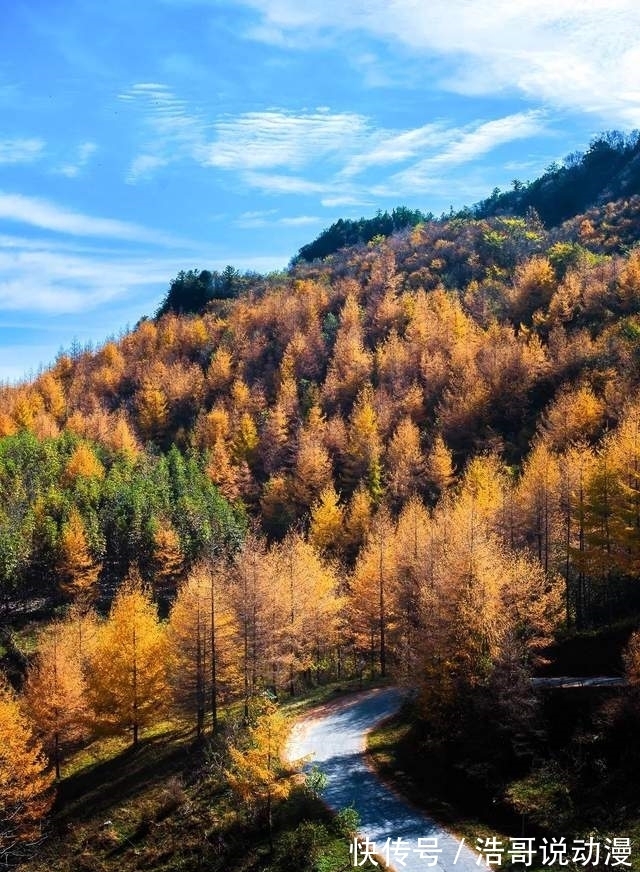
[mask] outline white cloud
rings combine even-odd
[[[246,184],[269,194],[281,194],[304,195],[325,194],[331,187],[325,182],[318,182],[300,177],[249,171],[243,174],[242,177]]]
[[[136,83],[118,97],[133,109],[141,104],[143,112],[143,145],[142,152],[136,156],[130,166],[126,181],[132,183],[149,178],[154,171],[177,160],[187,158],[195,159],[198,151],[206,145],[207,125],[197,112],[191,111],[186,102],[174,94],[169,87],[160,82]]]
[[[128,181],[136,182],[176,160],[190,160],[213,170],[235,174],[243,186],[271,196],[289,195],[318,198],[323,206],[368,205],[373,196],[412,195],[434,191],[432,174],[482,158],[499,145],[539,133],[545,125],[542,111],[522,112],[461,127],[440,120],[403,130],[378,127],[372,118],[353,112],[333,112],[327,107],[294,111],[274,108],[258,112],[219,116],[206,121],[201,112],[192,111],[185,102],[160,83],[145,83],[134,86],[123,96],[142,103],[144,126],[148,128],[144,149],[135,159],[129,168]],[[248,229],[266,225],[265,215],[245,215],[238,217],[237,225]],[[396,171],[373,187],[366,175],[370,170],[382,168],[384,172]]]
[[[57,170],[58,173],[69,178],[74,178],[80,175],[81,171],[86,167],[94,153],[97,151],[98,147],[94,142],[84,142],[77,147],[76,152],[75,159],[64,164]]]
[[[311,225],[319,223],[322,219],[316,216],[300,215],[302,216],[284,217],[278,222],[284,226],[292,226],[294,227]]]
[[[31,163],[41,158],[45,145],[42,140],[35,138],[18,138],[14,139],[4,139],[0,140],[0,164],[14,164]]]
[[[277,209],[271,209],[267,210],[263,210],[247,211],[241,214],[233,223],[238,227],[245,229],[251,229],[265,227],[271,224],[275,220],[273,216],[277,213]]]
[[[367,135],[368,122],[363,116],[352,113],[341,113],[333,114],[329,111],[300,112],[296,113],[279,110],[259,111],[218,120],[214,126],[216,138],[201,150],[201,157],[204,164],[225,169],[261,170],[282,167],[297,169],[307,165],[311,161],[341,154],[345,148],[351,149]]]
[[[374,166],[381,166],[406,161],[422,153],[427,149],[436,147],[449,142],[452,133],[442,122],[424,125],[418,128],[397,133],[382,130],[372,137],[374,143],[373,147],[352,157],[346,165],[343,171],[343,175],[352,176]]]
[[[194,110],[167,86],[159,83],[140,83],[118,96],[132,107],[136,104],[142,108],[142,149],[130,166],[126,180],[132,183],[150,177],[157,169],[180,160],[191,160],[203,166],[228,171],[262,171],[282,168],[299,170],[313,161],[336,159],[344,152],[351,153],[364,143],[371,131],[367,119],[356,113],[333,113],[325,107],[295,112],[275,109],[232,115],[217,116],[208,121],[201,111]]]
[[[140,180],[151,177],[156,170],[169,164],[169,159],[161,157],[157,155],[144,154],[140,154],[131,163],[126,179],[127,183],[134,184]]]
[[[262,210],[242,213],[234,222],[235,225],[244,229],[253,229],[265,227],[282,226],[296,227],[301,226],[305,226],[319,223],[322,219],[315,216],[299,215],[301,216],[276,217],[277,210],[272,209],[270,210]]]
[[[104,306],[136,299],[155,299],[157,305],[172,276],[193,261],[193,253],[175,250],[161,257],[143,250],[133,252],[120,250],[108,251],[93,250],[80,246],[75,251],[71,245],[61,245],[48,239],[23,240],[19,237],[3,236],[0,240],[0,311],[28,312],[30,316],[39,313],[54,315],[78,314],[83,316]],[[222,269],[229,261],[239,268],[266,271],[282,268],[288,261],[289,255],[259,256],[255,257],[226,255],[212,258],[209,253],[200,252],[198,260],[212,269]]]
[[[358,206],[373,205],[374,201],[367,197],[364,193],[359,195],[355,194],[324,195],[321,199],[321,205],[327,208],[335,208],[345,206]]]
[[[44,242],[40,250],[0,250],[0,309],[58,314],[89,312],[112,300],[125,297],[133,287],[167,284],[167,263],[142,258],[114,259],[107,257],[63,254],[47,249]]]
[[[389,181],[389,187],[393,190],[409,192],[417,190],[428,190],[434,181],[439,183],[445,170],[475,161],[497,147],[508,142],[532,136],[540,132],[542,121],[542,113],[535,111],[514,114],[500,119],[480,124],[474,129],[448,131],[448,144],[443,149],[420,160],[408,168],[392,176]]]
[[[302,4],[295,0],[237,0],[260,14],[260,23],[247,35],[306,48],[311,38],[325,40],[328,35],[348,31],[365,33],[387,42],[393,42],[426,59],[437,58],[449,64],[449,71],[440,82],[451,90],[468,94],[493,94],[499,91],[518,91],[534,102],[597,114],[627,125],[640,124],[640,95],[637,87],[629,85],[637,80],[639,46],[633,35],[640,31],[640,4],[635,0],[507,0],[387,0],[309,0]]]
[[[42,229],[82,237],[96,237],[157,244],[176,242],[166,234],[154,231],[135,224],[114,219],[93,217],[65,209],[45,200],[21,195],[0,192],[0,218],[12,222],[25,224]]]

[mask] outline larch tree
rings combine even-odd
[[[362,483],[355,490],[346,506],[344,532],[343,536],[345,553],[348,560],[353,562],[365,540],[372,522],[373,502],[367,489]]]
[[[283,403],[276,403],[269,412],[260,437],[260,453],[263,467],[266,473],[270,475],[283,467],[287,458],[290,437],[289,430],[290,421]]]
[[[89,445],[85,443],[80,443],[74,451],[67,463],[65,467],[64,474],[65,479],[68,484],[72,485],[79,479],[95,479],[100,480],[104,478],[104,468]]]
[[[153,535],[153,554],[151,564],[153,576],[153,587],[156,595],[160,594],[165,596],[174,592],[184,564],[184,557],[179,536],[168,518],[161,518],[157,523]]]
[[[640,569],[640,406],[630,403],[625,410],[622,419],[609,444],[609,455],[615,471],[617,482],[616,505],[617,522],[621,538],[617,556],[620,570],[625,573],[637,574]]]
[[[233,361],[231,352],[224,346],[218,346],[214,352],[207,372],[207,386],[213,392],[220,392],[229,387],[233,379]]]
[[[394,649],[404,678],[413,681],[419,667],[418,653],[420,637],[424,627],[422,593],[424,586],[433,586],[435,557],[432,540],[433,532],[429,513],[418,497],[414,495],[404,505],[399,515],[394,540],[396,560],[397,583],[394,587],[394,599],[392,610],[398,618],[394,641]]]
[[[290,771],[282,764],[282,754],[288,731],[286,720],[275,704],[266,697],[261,701],[259,714],[248,731],[244,742],[238,746],[232,745],[229,749],[231,765],[226,774],[232,791],[245,805],[258,814],[263,812],[267,825],[270,847],[273,851],[273,809],[276,802],[287,798],[294,786]]]
[[[254,535],[250,535],[235,558],[233,570],[234,585],[232,594],[233,604],[239,627],[241,651],[241,666],[245,717],[249,715],[249,702],[258,692],[263,678],[262,667],[270,661],[270,604],[272,600],[272,577],[271,557],[267,550],[264,540]]]
[[[143,586],[137,575],[132,575],[122,585],[114,598],[108,619],[99,628],[89,654],[87,671],[88,697],[95,726],[100,733],[115,734],[130,731],[134,748],[138,745],[140,730],[158,720],[166,707],[168,692],[166,669],[167,648],[165,631],[158,619],[157,611],[150,594]]]
[[[254,420],[250,413],[245,411],[239,417],[233,428],[232,449],[232,456],[235,463],[239,465],[240,463],[244,462],[251,466],[255,458],[259,442],[258,432]]]
[[[323,444],[319,442],[317,434],[305,427],[301,429],[298,439],[298,447],[293,474],[292,489],[295,501],[302,510],[308,509],[332,481],[332,467],[329,455]]]
[[[546,572],[553,566],[552,560],[559,539],[560,517],[560,491],[561,473],[557,457],[548,447],[544,441],[539,440],[534,445],[524,465],[522,476],[518,484],[516,499],[521,513],[521,521],[525,536]]]
[[[570,444],[591,439],[601,426],[605,407],[588,384],[573,388],[565,388],[560,390],[544,414],[541,430],[551,448],[561,450],[568,448]]]
[[[140,453],[140,447],[134,435],[131,427],[127,419],[122,411],[112,417],[112,426],[107,437],[107,441],[112,450],[122,455],[130,462],[136,459]]]
[[[141,385],[136,395],[137,422],[144,439],[159,440],[164,436],[169,422],[169,407],[166,393],[162,386],[146,378]]]
[[[344,512],[339,503],[339,497],[331,483],[321,493],[316,503],[312,506],[309,533],[310,542],[324,554],[337,556],[341,553],[344,535]]]
[[[561,461],[561,487],[562,495],[564,563],[563,570],[566,588],[565,595],[566,599],[567,621],[569,625],[574,615],[577,628],[582,629],[587,619],[589,596],[588,561],[586,536],[588,524],[588,510],[587,487],[595,461],[593,450],[583,442],[570,447],[563,455]]]
[[[238,468],[231,463],[231,452],[222,438],[217,438],[211,450],[207,466],[207,474],[211,481],[215,484],[226,499],[233,501],[239,498],[240,492],[239,482],[240,476]]]
[[[56,779],[60,779],[60,765],[66,750],[85,735],[87,716],[86,689],[81,652],[82,648],[78,645],[77,630],[73,620],[52,624],[43,635],[35,661],[29,666],[24,693],[26,706],[31,715],[37,733],[55,767]]]
[[[239,688],[240,679],[238,649],[238,627],[229,599],[225,565],[220,562],[212,563],[204,562],[195,566],[181,585],[171,611],[168,626],[168,639],[170,655],[170,680],[175,702],[181,710],[196,715],[197,734],[202,734],[207,708],[210,712],[212,731],[217,729],[219,699]]]
[[[52,790],[53,774],[47,771],[47,762],[41,747],[34,736],[32,727],[22,712],[15,694],[2,674],[0,674],[0,859],[7,863],[22,859],[42,835],[43,819],[51,807],[54,798]]]
[[[409,499],[409,497],[418,492],[422,484],[425,470],[425,464],[420,445],[420,434],[418,428],[409,417],[404,417],[398,425],[388,445],[386,456],[386,472],[387,494],[397,507]]]
[[[386,510],[381,510],[375,518],[365,543],[358,556],[349,584],[349,597],[348,610],[351,632],[354,638],[356,649],[363,653],[369,652],[371,673],[375,670],[376,653],[382,677],[387,674],[390,632],[394,625],[393,605],[396,600],[397,571],[396,556],[394,547],[395,533],[394,525]]]
[[[37,384],[38,389],[44,401],[45,409],[55,420],[60,425],[63,421],[66,410],[66,399],[63,387],[59,379],[54,376],[51,372],[46,372],[38,379]]]
[[[349,493],[354,491],[360,481],[365,483],[374,502],[380,497],[380,460],[382,448],[377,415],[373,401],[373,392],[370,385],[366,385],[360,393],[354,406],[349,424],[343,478]]]
[[[340,314],[340,321],[323,391],[325,402],[332,407],[346,408],[355,398],[358,392],[371,375],[373,364],[372,354],[365,348],[361,321],[362,311],[355,297],[349,293]]]
[[[431,449],[427,455],[425,463],[425,475],[428,486],[428,494],[433,503],[450,487],[454,480],[454,470],[452,454],[439,433],[435,438]]]
[[[584,537],[586,567],[591,580],[592,596],[599,600],[599,608],[603,610],[609,622],[612,616],[612,580],[619,572],[624,562],[624,553],[627,534],[626,525],[618,510],[622,496],[610,439],[605,439],[595,456],[595,463],[589,475],[585,492],[586,502],[586,521]]]
[[[314,673],[318,675],[337,637],[337,618],[341,603],[337,595],[338,582],[332,567],[323,560],[313,546],[298,533],[290,532],[280,544],[272,549],[274,578],[272,583],[275,595],[274,623],[271,628],[274,639],[272,655],[276,667],[274,683],[287,684],[292,696],[295,691],[298,676],[306,675],[308,681]]]
[[[76,507],[72,508],[67,521],[62,528],[58,545],[57,569],[61,591],[80,606],[87,608],[94,600],[97,595],[97,582],[100,570],[100,566],[93,556],[88,543],[82,518]]]

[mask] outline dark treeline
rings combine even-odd
[[[617,131],[608,131],[594,138],[585,152],[573,152],[560,163],[553,162],[541,177],[526,183],[514,179],[513,190],[505,191],[496,188],[491,196],[460,214],[469,214],[476,218],[484,218],[497,215],[524,215],[533,208],[547,227],[555,227],[595,205],[640,193],[640,133],[636,131],[627,135]]]

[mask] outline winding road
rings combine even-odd
[[[287,748],[288,759],[311,758],[307,766],[317,765],[327,776],[328,782],[322,798],[334,811],[353,805],[360,817],[360,836],[368,840],[372,850],[386,861],[397,872],[423,872],[428,869],[444,872],[478,872],[477,854],[385,786],[370,768],[365,759],[366,735],[375,725],[395,712],[402,703],[402,692],[395,688],[384,688],[362,693],[345,700],[337,700],[314,711],[294,726]],[[355,859],[360,866],[366,854],[361,850]],[[371,869],[371,864],[367,861],[362,868]]]

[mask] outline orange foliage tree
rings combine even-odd
[[[29,848],[41,838],[43,820],[53,803],[52,783],[54,774],[47,772],[47,762],[41,747],[34,737],[33,730],[21,710],[17,699],[4,676],[0,673],[0,858],[6,862],[23,859]]]
[[[159,621],[156,608],[148,591],[142,585],[138,576],[132,575],[119,589],[113,601],[108,619],[98,630],[88,655],[87,679],[88,683],[88,697],[95,727],[99,732],[112,733],[131,732],[133,746],[137,747],[140,730],[158,720],[166,708],[168,697],[166,666],[167,656],[166,631]]]

